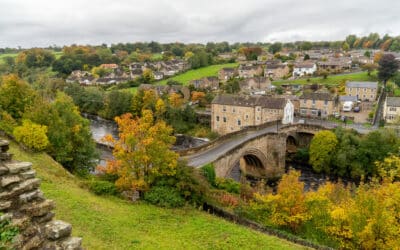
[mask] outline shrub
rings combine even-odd
[[[49,141],[46,134],[47,132],[47,126],[40,125],[34,123],[29,120],[24,120],[22,126],[19,126],[14,129],[13,134],[15,137],[17,141],[22,143],[30,149],[37,151],[45,150],[48,145],[49,145]]]
[[[118,191],[114,183],[107,181],[97,180],[93,180],[88,182],[88,186],[91,191],[97,195],[114,195],[118,194]]]
[[[218,178],[216,178],[215,182],[215,186],[219,189],[225,190],[230,193],[240,194],[240,183],[237,182],[232,179]]]
[[[216,179],[216,175],[214,167],[212,163],[206,165],[202,167],[201,166],[201,170],[203,175],[212,186],[215,186],[216,182],[215,184]]]
[[[214,202],[216,202],[224,207],[232,207],[234,208],[238,206],[240,202],[240,198],[237,196],[229,193],[225,191],[218,190],[218,191],[213,192],[211,196]]]
[[[149,191],[144,194],[144,199],[148,202],[155,205],[169,208],[180,207],[184,205],[185,201],[184,199],[176,188],[168,186],[153,186]]]
[[[15,237],[18,233],[18,228],[14,226],[11,225],[10,220],[5,220],[7,219],[0,221],[0,249],[12,249],[10,245],[11,245]],[[1,212],[0,215],[2,215]]]
[[[18,124],[17,123],[10,114],[9,115],[6,111],[2,111],[0,115],[0,129],[5,131],[8,134],[12,134],[14,129]]]

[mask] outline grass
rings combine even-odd
[[[16,160],[32,162],[38,177],[42,179],[41,188],[47,198],[52,199],[57,203],[56,218],[67,221],[73,225],[73,235],[83,237],[83,248],[88,249],[229,249],[305,249],[305,248],[275,237],[269,236],[229,222],[189,207],[180,209],[164,209],[143,203],[137,203],[133,204],[115,197],[96,196],[80,186],[80,180],[68,173],[48,155],[43,153],[28,153],[20,150],[16,144],[11,143],[10,150]]]
[[[333,85],[337,85],[344,81],[378,81],[376,72],[371,73],[371,74],[372,75],[368,76],[367,72],[355,72],[357,73],[353,73],[341,75],[329,75],[325,80],[321,77],[315,77],[309,78],[309,81],[305,78],[293,80],[281,80],[273,81],[274,86],[275,85],[279,85],[291,83],[296,84],[310,84],[315,83]]]
[[[5,54],[0,54],[0,62],[2,62],[3,61],[5,57],[9,57],[16,58],[18,55],[18,53],[3,53]],[[63,54],[64,53],[60,51],[58,52],[53,51],[53,55],[54,54],[56,59],[60,58]]]
[[[394,91],[394,96],[399,97],[400,97],[400,88],[396,88]]]
[[[164,85],[169,81],[167,80],[172,80],[180,82],[184,84],[184,85],[188,85],[191,80],[199,79],[204,77],[211,76],[217,76],[220,69],[227,67],[236,67],[239,65],[236,63],[228,63],[230,64],[225,64],[213,65],[202,68],[190,70],[182,74],[155,83],[155,84],[160,85]]]

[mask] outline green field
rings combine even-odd
[[[291,243],[223,220],[190,207],[179,209],[164,209],[143,203],[137,203],[133,204],[115,197],[105,197],[97,196],[84,189],[78,179],[67,172],[50,157],[43,153],[28,153],[20,150],[15,144],[11,144],[10,152],[14,154],[14,159],[33,162],[33,166],[42,182],[41,188],[47,198],[52,199],[57,203],[56,218],[70,222],[73,226],[73,235],[83,237],[83,248],[88,249],[217,249],[305,249],[305,248]]]
[[[345,81],[378,81],[376,72],[371,73],[371,74],[372,75],[368,76],[367,72],[357,72],[355,73],[339,75],[329,75],[326,80],[321,77],[315,77],[309,78],[309,81],[305,78],[293,80],[281,80],[273,81],[274,86],[275,85],[279,85],[291,83],[296,84],[310,84],[315,83],[333,85],[337,85],[342,82]]]
[[[196,69],[190,70],[182,74],[155,83],[155,84],[160,85],[164,85],[166,84],[168,80],[172,80],[180,82],[186,85],[192,80],[198,79],[209,76],[217,76],[220,69],[227,67],[236,67],[239,65],[236,63],[228,63],[230,64],[226,64],[212,65],[207,67]]]
[[[0,54],[0,62],[3,62],[3,59],[6,57],[11,57],[16,58],[18,54],[19,53],[3,53],[5,54]],[[60,52],[53,52],[53,55],[54,53],[56,59],[60,58],[62,56],[63,52],[59,51]]]

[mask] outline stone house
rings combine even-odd
[[[290,70],[287,64],[284,64],[280,62],[276,62],[278,63],[267,63],[265,67],[264,74],[265,77],[267,77],[271,78],[275,80],[277,79],[281,79],[288,75]]]
[[[222,68],[218,73],[218,77],[219,81],[223,82],[227,82],[228,80],[237,76],[237,69],[233,68]]]
[[[164,73],[159,71],[155,71],[154,73],[153,71],[154,79],[157,80],[162,80],[164,77]]]
[[[218,90],[219,88],[219,80],[218,78],[214,76],[209,76],[211,77],[205,77],[200,79],[194,80],[193,80],[189,83],[194,86],[197,89],[201,89]]]
[[[239,77],[244,78],[248,78],[256,76],[261,76],[263,72],[263,69],[261,65],[240,65],[238,71],[238,73]]]
[[[323,92],[318,91],[314,92],[305,92],[301,95],[299,99],[300,105],[300,115],[306,117],[318,117],[325,118],[331,115],[335,112],[337,112],[337,104],[335,96],[328,92]]]
[[[327,71],[336,72],[344,71],[352,69],[351,68],[351,66],[352,62],[350,58],[329,58],[329,60],[325,61],[321,61],[317,63],[318,65],[318,69],[327,70]]]
[[[303,62],[299,62],[294,64],[293,69],[293,74],[292,72],[293,77],[300,77],[308,75],[313,75],[317,70],[317,65],[313,62],[309,61],[305,61]]]
[[[78,83],[82,85],[90,85],[94,83],[95,77],[89,72],[87,71],[75,70],[71,72],[71,73],[66,80],[67,83]]]
[[[102,64],[99,66],[105,69],[113,69],[113,70],[118,68],[119,66],[116,64]]]
[[[284,98],[278,98],[262,96],[244,96],[223,94],[215,97],[211,105],[211,130],[222,135],[238,131],[248,126],[260,125],[270,121],[281,120],[283,117],[283,111],[286,101]]]
[[[241,81],[240,82],[239,84],[241,92],[246,93],[251,93],[255,91],[257,92],[261,91],[265,91],[263,92],[269,91],[271,86],[271,81],[266,77],[252,77],[250,78],[246,78]]]
[[[400,122],[400,97],[387,97],[384,104],[384,114],[383,112],[384,120],[388,123],[393,123]]]
[[[356,82],[350,81],[346,83],[345,91],[347,96],[356,96],[358,100],[369,101],[373,101],[377,98],[378,88],[378,83],[376,82]]]
[[[143,91],[148,90],[153,90],[158,97],[160,97],[164,95],[169,95],[173,93],[177,93],[182,95],[183,99],[186,101],[190,100],[190,91],[188,87],[180,85],[161,85],[145,84],[141,84],[138,89]]]

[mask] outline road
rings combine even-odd
[[[251,131],[241,134],[236,135],[231,138],[226,140],[222,143],[215,146],[211,148],[197,153],[192,155],[183,157],[183,159],[187,160],[188,165],[194,167],[200,167],[205,165],[216,160],[220,156],[226,153],[235,148],[243,143],[256,137],[268,133],[273,132],[277,132],[277,125],[273,125],[257,131]],[[300,121],[300,123],[325,126],[328,129],[332,129],[338,126],[337,124],[332,122],[320,120],[307,120]],[[352,128],[360,133],[364,134],[370,132],[376,128],[366,128],[361,125],[363,124],[352,124],[347,126],[348,128]],[[283,125],[279,125],[280,128]],[[299,120],[296,121],[299,123]]]

